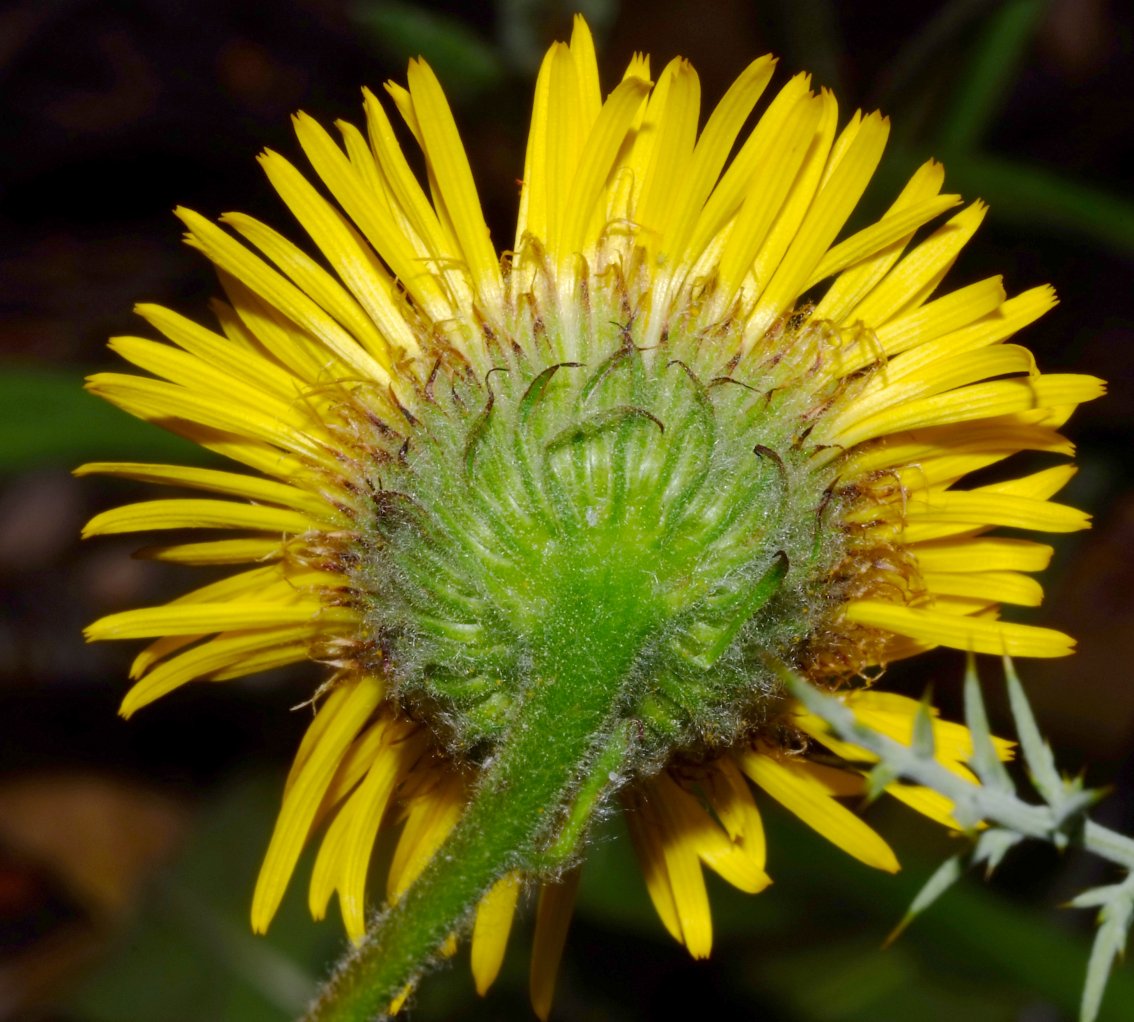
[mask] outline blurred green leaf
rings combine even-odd
[[[989,14],[974,45],[969,59],[961,70],[950,93],[951,101],[938,121],[937,142],[943,152],[964,152],[977,146],[1000,109],[1025,57],[1037,24],[1048,6],[1048,0],[1002,0]]]
[[[1014,223],[1032,230],[1047,229],[1070,235],[1079,235],[1121,252],[1134,253],[1134,202],[1091,185],[1067,178],[1044,168],[984,154],[970,154],[960,158],[944,154],[950,186],[969,196],[980,196],[991,205],[998,221]]]
[[[899,780],[899,774],[894,768],[883,762],[880,762],[872,768],[866,776],[867,788],[864,800],[867,806],[877,800],[885,791],[888,786]]]
[[[843,40],[838,21],[837,6],[834,0],[765,0],[760,7],[775,24],[775,50],[790,68],[806,70],[812,74],[817,85],[832,89],[837,94],[843,94],[842,69],[844,54]]]
[[[354,19],[378,50],[403,60],[407,54],[423,56],[443,83],[449,95],[464,101],[497,85],[504,76],[504,67],[492,44],[482,39],[459,18],[395,0],[364,0],[353,8]]]
[[[198,463],[211,457],[203,449],[156,426],[142,422],[84,391],[80,375],[20,365],[0,367],[0,474],[21,471],[42,463],[72,467],[83,461],[95,459],[165,460]]]
[[[952,0],[930,15],[922,27],[902,43],[901,48],[886,68],[881,71],[879,83],[873,102],[887,111],[893,111],[918,89],[918,83],[927,70],[934,70],[950,63],[956,46],[970,24],[982,16],[988,9],[988,0]]]
[[[252,888],[279,802],[281,777],[264,774],[239,780],[203,806],[192,836],[179,859],[149,886],[135,916],[98,970],[63,1002],[68,1017],[83,1022],[290,1022],[307,1002],[343,937],[337,919],[315,924],[307,914],[302,883],[294,883],[267,937],[253,936],[248,917]],[[300,863],[300,876],[306,875],[307,863]]]

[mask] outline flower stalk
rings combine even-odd
[[[387,1016],[390,1006],[420,978],[448,936],[464,930],[477,903],[496,882],[511,871],[552,880],[570,861],[596,808],[614,792],[626,774],[621,768],[630,746],[619,712],[632,684],[632,668],[643,641],[643,617],[633,600],[619,597],[628,590],[612,584],[606,602],[553,605],[539,647],[543,655],[533,666],[513,727],[481,778],[459,823],[404,896],[375,920],[364,942],[351,952],[308,1015],[309,1022],[366,1022]],[[570,603],[574,587],[569,580],[563,587],[564,602]]]

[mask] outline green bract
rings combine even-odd
[[[676,749],[725,745],[766,720],[779,686],[761,663],[766,654],[797,664],[842,596],[830,578],[844,550],[832,496],[833,460],[807,441],[810,425],[840,394],[845,385],[816,372],[826,340],[820,327],[791,338],[770,358],[741,360],[729,323],[670,333],[657,346],[638,346],[633,326],[610,308],[569,327],[536,314],[518,316],[513,335],[498,338],[481,365],[440,360],[397,423],[374,423],[374,443],[385,452],[367,481],[373,509],[353,552],[355,587],[365,593],[365,618],[383,671],[403,705],[443,734],[451,751],[480,759],[491,753],[512,724],[524,688],[559,673],[558,657],[580,657],[607,645],[598,632],[616,633],[627,646],[626,674],[615,713],[637,723],[639,764],[654,766]]]

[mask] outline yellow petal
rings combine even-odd
[[[901,259],[869,293],[840,317],[840,321],[849,325],[859,321],[874,330],[902,313],[917,308],[931,295],[950,268],[961,250],[982,222],[988,208],[982,203],[977,202],[965,208]]]
[[[1025,411],[1036,407],[1083,403],[1101,396],[1104,391],[1103,381],[1091,376],[1068,374],[1049,374],[1043,376],[983,382],[946,393],[918,399],[864,418],[858,418],[846,428],[832,435],[831,439],[845,447],[891,433],[934,425],[955,423]]]
[[[433,317],[441,319],[471,301],[472,290],[469,281],[457,268],[460,264],[458,243],[441,222],[409,166],[389,120],[378,99],[368,89],[363,92],[370,141],[389,201],[385,211],[372,193],[344,192],[338,197],[367,238],[383,256],[409,291]],[[317,152],[310,148],[308,155],[314,163]]]
[[[663,812],[668,811],[670,828],[681,834],[684,842],[695,849],[699,859],[729,883],[747,893],[758,893],[768,886],[770,879],[763,870],[759,845],[751,855],[745,846],[732,840],[719,822],[688,792],[664,773],[655,780],[655,785],[663,794]]]
[[[210,449],[223,450],[226,455],[244,461],[250,457],[262,462],[263,454],[257,454],[251,441],[259,440],[285,450],[300,453],[316,462],[332,463],[318,444],[303,431],[288,427],[272,414],[261,412],[255,404],[235,405],[214,395],[193,392],[181,386],[126,374],[98,373],[87,379],[87,389],[139,418],[159,422],[166,428],[197,440]],[[232,434],[239,439],[233,444],[218,443],[215,435],[200,436],[191,426],[196,424]],[[247,453],[241,454],[241,448],[248,448]],[[189,428],[177,420],[185,420]]]
[[[814,319],[851,324],[850,313],[857,305],[886,275],[897,261],[915,233],[911,230],[863,261],[844,270],[832,284],[815,309]],[[919,168],[887,211],[883,222],[907,213],[921,203],[932,201],[940,192],[944,179],[944,171],[940,164],[930,160]],[[873,348],[876,353],[868,356],[856,368],[866,365],[876,357],[877,347],[872,345],[858,345],[860,352],[867,347]]]
[[[744,204],[753,202],[751,182],[758,172],[761,176],[761,186],[756,195],[776,190],[763,177],[765,173],[781,174],[780,157],[788,158],[787,152],[778,150],[779,140],[787,141],[792,137],[784,133],[794,125],[800,115],[819,117],[818,108],[814,109],[809,90],[810,76],[799,73],[786,84],[772,101],[717,183],[697,220],[690,246],[694,253],[704,252]],[[793,165],[797,167],[806,153],[800,151]],[[746,262],[742,257],[736,260],[741,273]],[[770,206],[778,208],[780,200],[767,200]],[[813,130],[804,126],[803,134],[809,138]],[[790,170],[787,181],[781,181],[784,192],[790,182]],[[775,159],[768,158],[771,153],[777,154]]]
[[[521,876],[515,872],[504,875],[478,903],[471,944],[471,967],[478,995],[484,996],[495,980],[502,964],[519,894],[522,886]]]
[[[100,641],[110,639],[142,638],[165,635],[187,635],[248,628],[300,625],[317,619],[328,624],[354,622],[358,613],[347,608],[323,607],[314,600],[291,605],[243,600],[230,602],[181,606],[173,604],[125,611],[103,617],[86,629],[87,641]]]
[[[977,352],[932,364],[921,371],[902,375],[900,364],[892,374],[887,367],[881,369],[867,384],[846,411],[831,418],[823,427],[833,435],[854,436],[857,424],[885,421],[891,409],[901,409],[919,400],[1002,375],[1035,372],[1034,358],[1027,349],[1016,345],[999,345]]]
[[[638,792],[633,791],[623,796],[624,816],[643,878],[652,903],[663,925],[673,938],[680,942],[684,941],[681,926],[665,862],[662,831],[653,803]]]
[[[982,490],[915,493],[908,494],[906,540],[912,543],[919,536],[919,526],[938,523],[981,526],[1005,526],[1053,532],[1071,532],[1089,528],[1090,516],[1075,508],[1054,502]]]
[[[893,783],[884,788],[887,794],[942,826],[959,831],[963,829],[955,819],[953,802],[933,789],[901,783]]]
[[[181,207],[176,212],[190,230],[189,238],[217,265],[242,281],[263,299],[324,345],[328,353],[342,362],[345,377],[355,373],[365,379],[372,379],[384,385],[390,381],[384,368],[310,298],[226,233],[200,215]]]
[[[990,538],[970,538],[959,541],[941,541],[916,545],[911,549],[917,558],[919,566],[925,571],[954,572],[1014,571],[1037,572],[1047,569],[1055,549],[1049,545],[1023,539],[994,537]]]
[[[844,851],[868,865],[891,872],[897,871],[899,867],[894,854],[880,836],[850,810],[835,800],[830,777],[816,769],[816,765],[799,758],[781,758],[760,749],[745,747],[734,753],[741,768],[753,782],[804,822]]]
[[[939,195],[891,211],[880,220],[829,249],[819,262],[805,286],[804,291],[825,279],[878,254],[896,242],[908,237],[927,222],[961,202],[958,195]]]
[[[142,303],[136,306],[135,311],[170,340],[189,353],[217,368],[231,377],[270,392],[286,401],[293,402],[303,389],[304,380],[268,358],[259,350],[249,347],[247,343],[233,344],[231,336],[221,337],[175,312],[158,305]]]
[[[799,189],[805,163],[817,146],[821,148],[830,122],[825,101],[789,83],[764,115],[706,207],[702,219],[704,224],[714,224],[724,209],[724,202],[743,201],[720,256],[719,273],[730,292],[740,286],[750,272],[754,272],[758,286],[773,272],[771,248],[759,267],[753,269],[756,258],[766,245],[775,222],[795,189]],[[732,171],[748,161],[762,168],[760,189],[750,189],[750,182],[734,182]],[[705,226],[700,226],[696,237],[705,239],[696,247],[706,247],[710,238],[704,236]],[[819,172],[815,169],[811,176],[812,189]],[[792,101],[790,109],[785,109],[788,98]]]
[[[844,616],[847,621],[887,630],[925,642],[973,652],[1000,655],[1038,657],[1061,657],[1073,652],[1074,640],[1063,633],[1046,628],[957,615],[869,600],[858,600],[848,603],[844,610]]]
[[[377,833],[395,788],[408,766],[399,746],[390,742],[404,732],[404,727],[396,726],[387,730],[383,746],[363,780],[350,798],[349,824],[343,836],[338,886],[340,906],[346,930],[353,940],[360,940],[365,933],[365,898],[367,873]]]
[[[342,689],[349,689],[345,697],[333,705],[328,701],[315,720],[326,714],[330,717],[319,730],[319,737],[286,795],[257,882],[252,905],[252,927],[255,932],[265,932],[279,904],[309,832],[310,826],[324,793],[345,753],[384,695],[384,687],[377,679],[364,675],[342,685]]]
[[[94,517],[83,530],[84,537],[150,530],[192,528],[225,528],[267,531],[275,533],[301,534],[318,527],[319,523],[297,510],[233,502],[201,499],[169,499],[148,501],[125,505],[102,513]]]
[[[793,307],[822,258],[858,203],[880,160],[889,131],[889,121],[876,112],[863,118],[859,114],[846,128],[825,169],[823,185],[806,212],[778,267],[745,325],[747,336],[759,336],[777,318]],[[756,271],[758,280],[761,272],[758,264]]]
[[[491,308],[498,306],[503,287],[498,258],[492,246],[466,155],[448,104],[434,73],[422,60],[412,60],[409,65],[408,84],[422,137],[422,147],[433,173],[471,275],[487,306]]]
[[[801,235],[804,223],[813,202],[824,207],[825,214],[831,212],[817,195],[830,163],[829,159],[837,125],[838,110],[834,95],[824,88],[817,99],[818,117],[803,160],[792,180],[787,196],[750,265],[745,268],[759,297],[759,315],[747,318],[745,334],[749,342],[760,335],[776,316],[797,274],[799,265],[815,247],[815,231],[830,222],[827,218],[809,221],[808,229]],[[780,275],[774,295],[761,294],[772,280],[787,252],[798,248],[801,257],[789,260],[790,276]],[[844,190],[835,186],[832,195],[836,212]],[[722,265],[722,279],[729,282]]]
[[[521,191],[514,249],[517,254],[523,253],[527,234],[544,241],[549,237],[551,195],[551,179],[548,164],[548,155],[550,143],[553,80],[558,83],[558,75],[554,65],[570,57],[562,43],[554,43],[544,57],[536,79]]]
[[[922,571],[922,579],[930,593],[966,597],[982,597],[991,601],[1026,606],[1038,606],[1042,603],[1043,591],[1039,583],[1030,577],[1016,572],[992,571],[957,573]]]
[[[766,863],[766,840],[761,816],[752,796],[751,789],[732,758],[726,755],[718,758],[710,764],[704,783],[709,804],[731,839],[742,847],[755,866],[763,873]]]
[[[153,545],[140,549],[135,556],[142,558],[186,565],[227,565],[254,562],[279,560],[283,553],[283,542],[274,538],[246,538],[163,545]]]
[[[688,172],[673,196],[674,207],[667,217],[668,227],[661,246],[677,261],[683,257],[686,265],[693,265],[701,254],[686,249],[704,205],[718,179],[742,127],[770,80],[776,65],[776,59],[767,54],[754,61],[737,77],[711,115],[695,146]]]
[[[328,503],[326,498],[306,488],[235,473],[195,467],[124,462],[90,462],[73,471],[76,476],[99,474],[162,485],[179,485],[245,499],[276,504],[321,517],[327,515]]]
[[[584,251],[587,229],[595,216],[598,201],[614,160],[623,144],[635,112],[649,89],[649,83],[638,79],[627,79],[618,86],[603,105],[584,148],[572,182],[568,200],[562,212],[562,235],[552,247],[552,254],[561,263]]]
[[[542,886],[539,898],[532,948],[530,978],[530,997],[533,1010],[541,1022],[546,1022],[550,1012],[560,962],[572,914],[581,871],[577,868],[566,874],[559,883]]]
[[[457,774],[450,774],[442,777],[432,789],[416,797],[412,802],[404,829],[396,847],[387,878],[387,895],[394,901],[404,893],[421,872],[456,824],[465,807],[466,785],[463,777]]]
[[[694,958],[707,958],[711,951],[712,939],[711,913],[699,855],[700,842],[697,828],[692,828],[684,821],[680,799],[684,793],[661,774],[658,779],[646,784],[647,797],[652,801],[660,830],[662,859],[681,931],[683,943]]]
[[[232,405],[254,407],[259,413],[271,415],[275,422],[301,432],[310,425],[310,415],[301,402],[297,402],[295,392],[286,398],[267,392],[253,382],[258,374],[252,365],[245,367],[243,376],[236,376],[205,361],[194,355],[167,344],[141,338],[121,336],[110,339],[109,346],[115,353],[155,375],[208,398],[220,395]]]
[[[223,672],[229,678],[253,673],[254,654],[271,651],[274,658],[289,662],[299,662],[308,658],[314,638],[326,630],[320,623],[309,623],[296,628],[271,627],[251,632],[225,632],[185,653],[170,658],[156,667],[130,689],[120,708],[120,715],[127,717],[156,699],[191,681],[205,679]]]

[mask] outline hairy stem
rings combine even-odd
[[[551,849],[562,859],[564,829],[577,839],[582,832],[580,811],[590,814],[600,801],[592,776],[599,765],[607,778],[620,776],[617,769],[628,750],[618,714],[635,659],[646,638],[641,609],[623,586],[613,585],[600,607],[575,597],[573,580],[560,578],[555,586],[560,595],[545,617],[548,626],[532,645],[537,654],[511,729],[482,778],[460,822],[403,897],[375,920],[364,942],[347,956],[308,1014],[306,1022],[366,1022],[387,1017],[391,1003],[422,975],[449,934],[464,930],[478,901],[499,878],[511,871],[536,872]],[[594,578],[577,580],[593,592]]]

